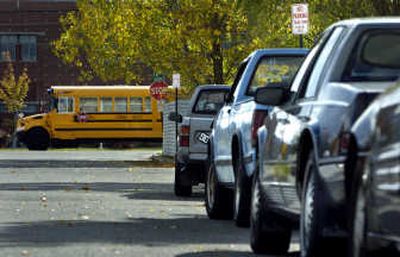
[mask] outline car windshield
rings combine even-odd
[[[364,34],[352,54],[344,72],[343,81],[396,81],[400,73],[400,30],[371,30]]]
[[[199,97],[195,105],[193,112],[199,114],[215,114],[220,110],[224,103],[225,97],[228,93],[227,89],[222,91],[214,90],[210,90],[212,91],[205,91],[201,92]]]

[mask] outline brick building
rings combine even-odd
[[[59,18],[69,11],[76,10],[76,0],[0,0],[0,52],[10,51],[16,72],[20,71],[27,66],[29,75],[32,81],[28,95],[28,104],[24,112],[29,113],[35,113],[45,110],[47,105],[47,89],[52,85],[77,85],[83,83],[78,81],[79,72],[75,68],[63,64],[52,52],[50,43],[59,37],[61,30]],[[6,64],[0,57],[0,76],[2,76],[5,65]],[[84,84],[103,84],[100,80],[95,80]],[[0,113],[4,112],[4,105],[0,104]],[[145,81],[146,84],[152,81]],[[150,77],[151,79],[151,72],[149,69]]]
[[[50,46],[50,42],[56,39],[60,33],[59,17],[69,11],[76,9],[76,5],[75,1],[69,0],[2,0],[0,3],[0,53],[8,51],[14,64],[14,68],[17,73],[26,67],[32,82],[28,93],[28,103],[26,111],[32,113],[41,111],[42,107],[47,99],[46,90],[50,85],[57,84],[76,84],[78,72],[72,68],[65,65],[53,55]],[[3,55],[0,58],[0,68],[2,72],[5,66]],[[1,111],[5,112],[3,105]]]

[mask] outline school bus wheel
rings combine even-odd
[[[50,137],[48,132],[44,129],[40,127],[35,127],[30,129],[29,129],[26,134],[26,144],[28,149],[31,150],[47,150],[49,146],[50,142]]]

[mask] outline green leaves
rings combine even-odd
[[[132,1],[80,0],[78,4],[79,12],[70,13],[61,19],[64,33],[53,44],[55,54],[67,63],[80,67],[82,79],[87,80],[97,76],[106,81],[123,80],[127,83],[134,81],[140,82],[146,66],[152,68],[154,72],[165,74],[169,77],[174,71],[182,74],[182,84],[188,86],[203,83],[223,82],[232,79],[234,72],[234,67],[252,50],[258,47],[254,44],[260,42],[248,38],[249,25],[247,16],[235,1],[226,0],[222,1],[200,0]]]
[[[27,73],[27,69],[25,67],[20,76],[16,79],[13,66],[10,60],[9,62],[8,60],[7,67],[4,72],[3,76],[0,81],[0,99],[6,106],[9,113],[15,113],[22,109],[24,105],[25,98],[26,98],[29,87],[30,80]]]
[[[168,77],[175,72],[180,72],[183,86],[189,87],[205,83],[226,83],[232,81],[238,65],[249,53],[258,48],[291,47],[298,47],[298,37],[291,34],[291,5],[294,1],[284,0],[146,0],[139,1],[79,0],[78,11],[67,14],[61,20],[63,31],[59,39],[53,43],[55,54],[67,63],[80,68],[82,79],[88,80],[98,75],[103,81],[123,80],[127,83],[135,82],[140,83],[144,80],[144,72],[148,66],[156,73],[163,74]],[[305,46],[311,47],[315,39],[327,26],[338,20],[353,17],[376,15],[377,10],[398,10],[387,1],[355,0],[309,0],[310,22],[310,33],[305,36]]]

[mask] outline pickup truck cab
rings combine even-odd
[[[174,191],[177,196],[190,196],[192,192],[192,186],[204,182],[206,166],[207,166],[207,146],[211,129],[211,124],[215,116],[223,105],[226,96],[230,90],[230,86],[220,85],[201,85],[196,88],[192,96],[189,106],[189,113],[184,117],[172,113],[170,120],[177,119],[182,122],[178,137],[178,151],[176,155],[175,168],[175,174]]]
[[[229,217],[233,206],[234,218],[237,226],[247,226],[249,222],[250,199],[252,175],[255,167],[255,154],[257,129],[261,124],[269,107],[254,102],[254,94],[257,88],[277,82],[289,82],[293,77],[308,51],[304,49],[262,49],[253,52],[242,62],[238,69],[238,73],[224,106],[219,113],[213,125],[210,143],[210,167],[208,179],[206,183],[206,206],[209,217],[214,218],[224,216]]]

